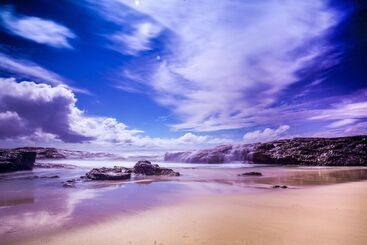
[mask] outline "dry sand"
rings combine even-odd
[[[283,244],[288,245],[297,244],[314,244],[349,245],[358,244],[363,245],[367,244],[367,181],[299,189],[279,189],[265,190],[254,193],[221,195],[215,194],[199,196],[175,205],[159,207],[133,215],[117,217],[110,221],[25,241],[16,244],[58,244],[62,245],[73,244],[139,244],[143,245],[154,244],[176,245],[185,244],[237,244],[241,245],[262,244]]]

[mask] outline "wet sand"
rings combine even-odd
[[[196,196],[178,204],[155,208],[130,216],[121,216],[102,223],[68,231],[57,234],[24,241],[17,244],[164,244],[305,244],[367,244],[367,215],[367,182],[358,182],[293,190],[269,190],[244,194],[214,195]]]
[[[7,233],[1,236],[0,244],[172,244],[334,244],[367,244],[367,218],[365,214],[367,210],[367,172],[365,168],[296,168],[273,167],[269,168],[234,169],[179,169],[183,176],[176,178],[154,178],[142,181],[126,183],[115,182],[103,183],[82,183],[75,189],[60,188],[59,180],[47,180],[30,178],[13,181],[4,178],[0,184],[8,190],[8,195],[14,195],[20,191],[9,191],[9,187],[19,182],[28,187],[33,183],[33,194],[29,196],[30,202],[9,202],[9,198],[3,200],[9,204],[0,210],[3,220],[0,225]],[[237,176],[245,171],[262,171],[263,177]],[[275,184],[287,184],[289,189],[274,189],[270,187]],[[25,198],[25,193],[30,194],[29,189],[24,189],[19,197]]]

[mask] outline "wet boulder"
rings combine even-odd
[[[116,166],[112,168],[107,168],[105,167],[92,169],[91,171],[86,174],[86,178],[90,180],[123,180],[130,179],[131,175],[131,169],[123,167],[118,167]]]
[[[32,170],[33,168],[36,157],[36,152],[18,152],[10,150],[2,150],[4,151],[0,151],[0,173],[3,172],[8,172],[26,170]]]
[[[247,172],[243,173],[238,175],[239,176],[262,176],[262,173],[260,172]]]
[[[155,175],[157,176],[161,175],[172,176],[178,176],[180,175],[179,172],[175,172],[174,170],[167,168],[163,168],[161,167],[157,164],[152,164],[150,161],[144,160],[140,161],[138,161],[133,168],[133,170],[132,170],[134,174],[146,175],[151,176]]]

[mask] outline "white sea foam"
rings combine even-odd
[[[165,154],[164,159],[165,161],[172,162],[198,163],[228,163],[236,161],[251,161],[253,153],[253,145],[245,144],[240,144],[238,145],[222,145],[211,149],[199,150],[183,152],[169,152]]]

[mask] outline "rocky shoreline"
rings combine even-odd
[[[166,153],[164,157],[165,161],[183,162],[192,163],[223,163],[237,161],[245,161],[260,164],[294,165],[309,166],[367,166],[367,135],[357,136],[333,138],[298,138],[279,140],[263,143],[249,144],[223,145],[210,149],[182,152]],[[35,159],[70,159],[76,157],[82,159],[100,156],[110,156],[113,154],[103,153],[91,153],[79,151],[62,150],[54,148],[28,147],[23,148],[7,149],[0,149],[0,172],[7,172],[25,170],[32,170],[33,166],[46,167],[51,166],[35,164]],[[152,164],[147,167],[138,168],[134,170],[137,175],[141,171],[150,171],[149,173],[145,172],[146,175],[175,175],[170,170],[158,167]],[[143,167],[145,161],[141,161]]]
[[[224,145],[209,149],[184,152],[166,153],[164,157],[164,161],[169,161],[193,163],[222,163],[236,161],[246,161],[259,164],[297,165],[308,166],[367,166],[367,135],[362,136],[357,136],[333,138],[298,138],[279,140],[264,143],[229,145]]]

